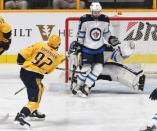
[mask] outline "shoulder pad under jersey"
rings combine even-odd
[[[99,21],[109,22],[107,23],[111,22],[109,21],[109,17],[107,15],[101,14],[98,18]]]

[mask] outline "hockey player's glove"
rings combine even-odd
[[[18,66],[19,65],[23,65],[24,61],[25,63],[25,58],[20,54],[18,54],[17,61]]]
[[[73,54],[71,53],[78,54],[79,53],[81,48],[80,47],[79,43],[77,41],[73,41],[70,45],[69,52],[69,54]]]
[[[117,37],[113,36],[110,36],[109,38],[109,42],[108,40],[109,44],[112,44],[110,45],[115,46],[119,44],[121,44]]]
[[[10,40],[7,42],[0,41],[0,48],[3,48],[4,50],[8,50],[11,42],[11,40]]]
[[[157,100],[157,88],[155,89],[154,89],[152,93],[151,93],[149,98],[152,100]]]

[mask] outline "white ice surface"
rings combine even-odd
[[[46,120],[41,122],[40,120],[35,122],[29,121],[32,127],[31,130],[34,131],[139,131],[142,126],[148,121],[150,120],[153,115],[157,112],[157,101],[151,101],[149,98],[149,94],[157,85],[157,79],[146,79],[145,92],[143,93],[130,91],[127,87],[115,82],[98,82],[93,90],[91,95],[87,98],[73,97],[72,96],[69,90],[69,84],[61,83],[54,81],[50,77],[46,77],[43,82],[45,85],[46,89],[44,93],[40,107],[40,111],[46,113]],[[20,129],[13,124],[13,120],[15,116],[27,102],[26,90],[24,90],[18,94],[19,95],[14,96],[14,92],[23,87],[23,83],[21,81],[18,77],[19,72],[14,65],[10,66],[2,65],[1,64],[0,69],[1,74],[0,75],[0,119],[9,112],[10,116],[8,120],[0,123],[0,131],[20,131],[23,129]]]

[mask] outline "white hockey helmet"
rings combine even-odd
[[[102,9],[102,7],[99,2],[92,2],[90,6],[90,10],[93,12],[94,11],[101,11]]]

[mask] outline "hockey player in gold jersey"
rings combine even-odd
[[[23,126],[30,127],[30,124],[24,119],[28,116],[32,118],[43,119],[45,118],[45,114],[42,114],[38,112],[39,104],[44,90],[44,86],[41,81],[43,79],[44,75],[44,74],[48,74],[54,70],[64,59],[64,56],[60,54],[57,50],[61,42],[61,38],[57,35],[52,35],[49,39],[47,44],[46,44],[42,42],[38,42],[31,46],[27,48],[21,50],[19,54],[18,53],[17,63],[22,66],[20,73],[20,77],[27,89],[28,98],[28,102],[26,106],[23,107],[21,111],[17,115],[15,118],[15,123],[20,125]]]
[[[8,50],[11,43],[11,37],[12,35],[11,34],[12,30],[10,25],[1,17],[0,18],[0,56],[4,51]]]

